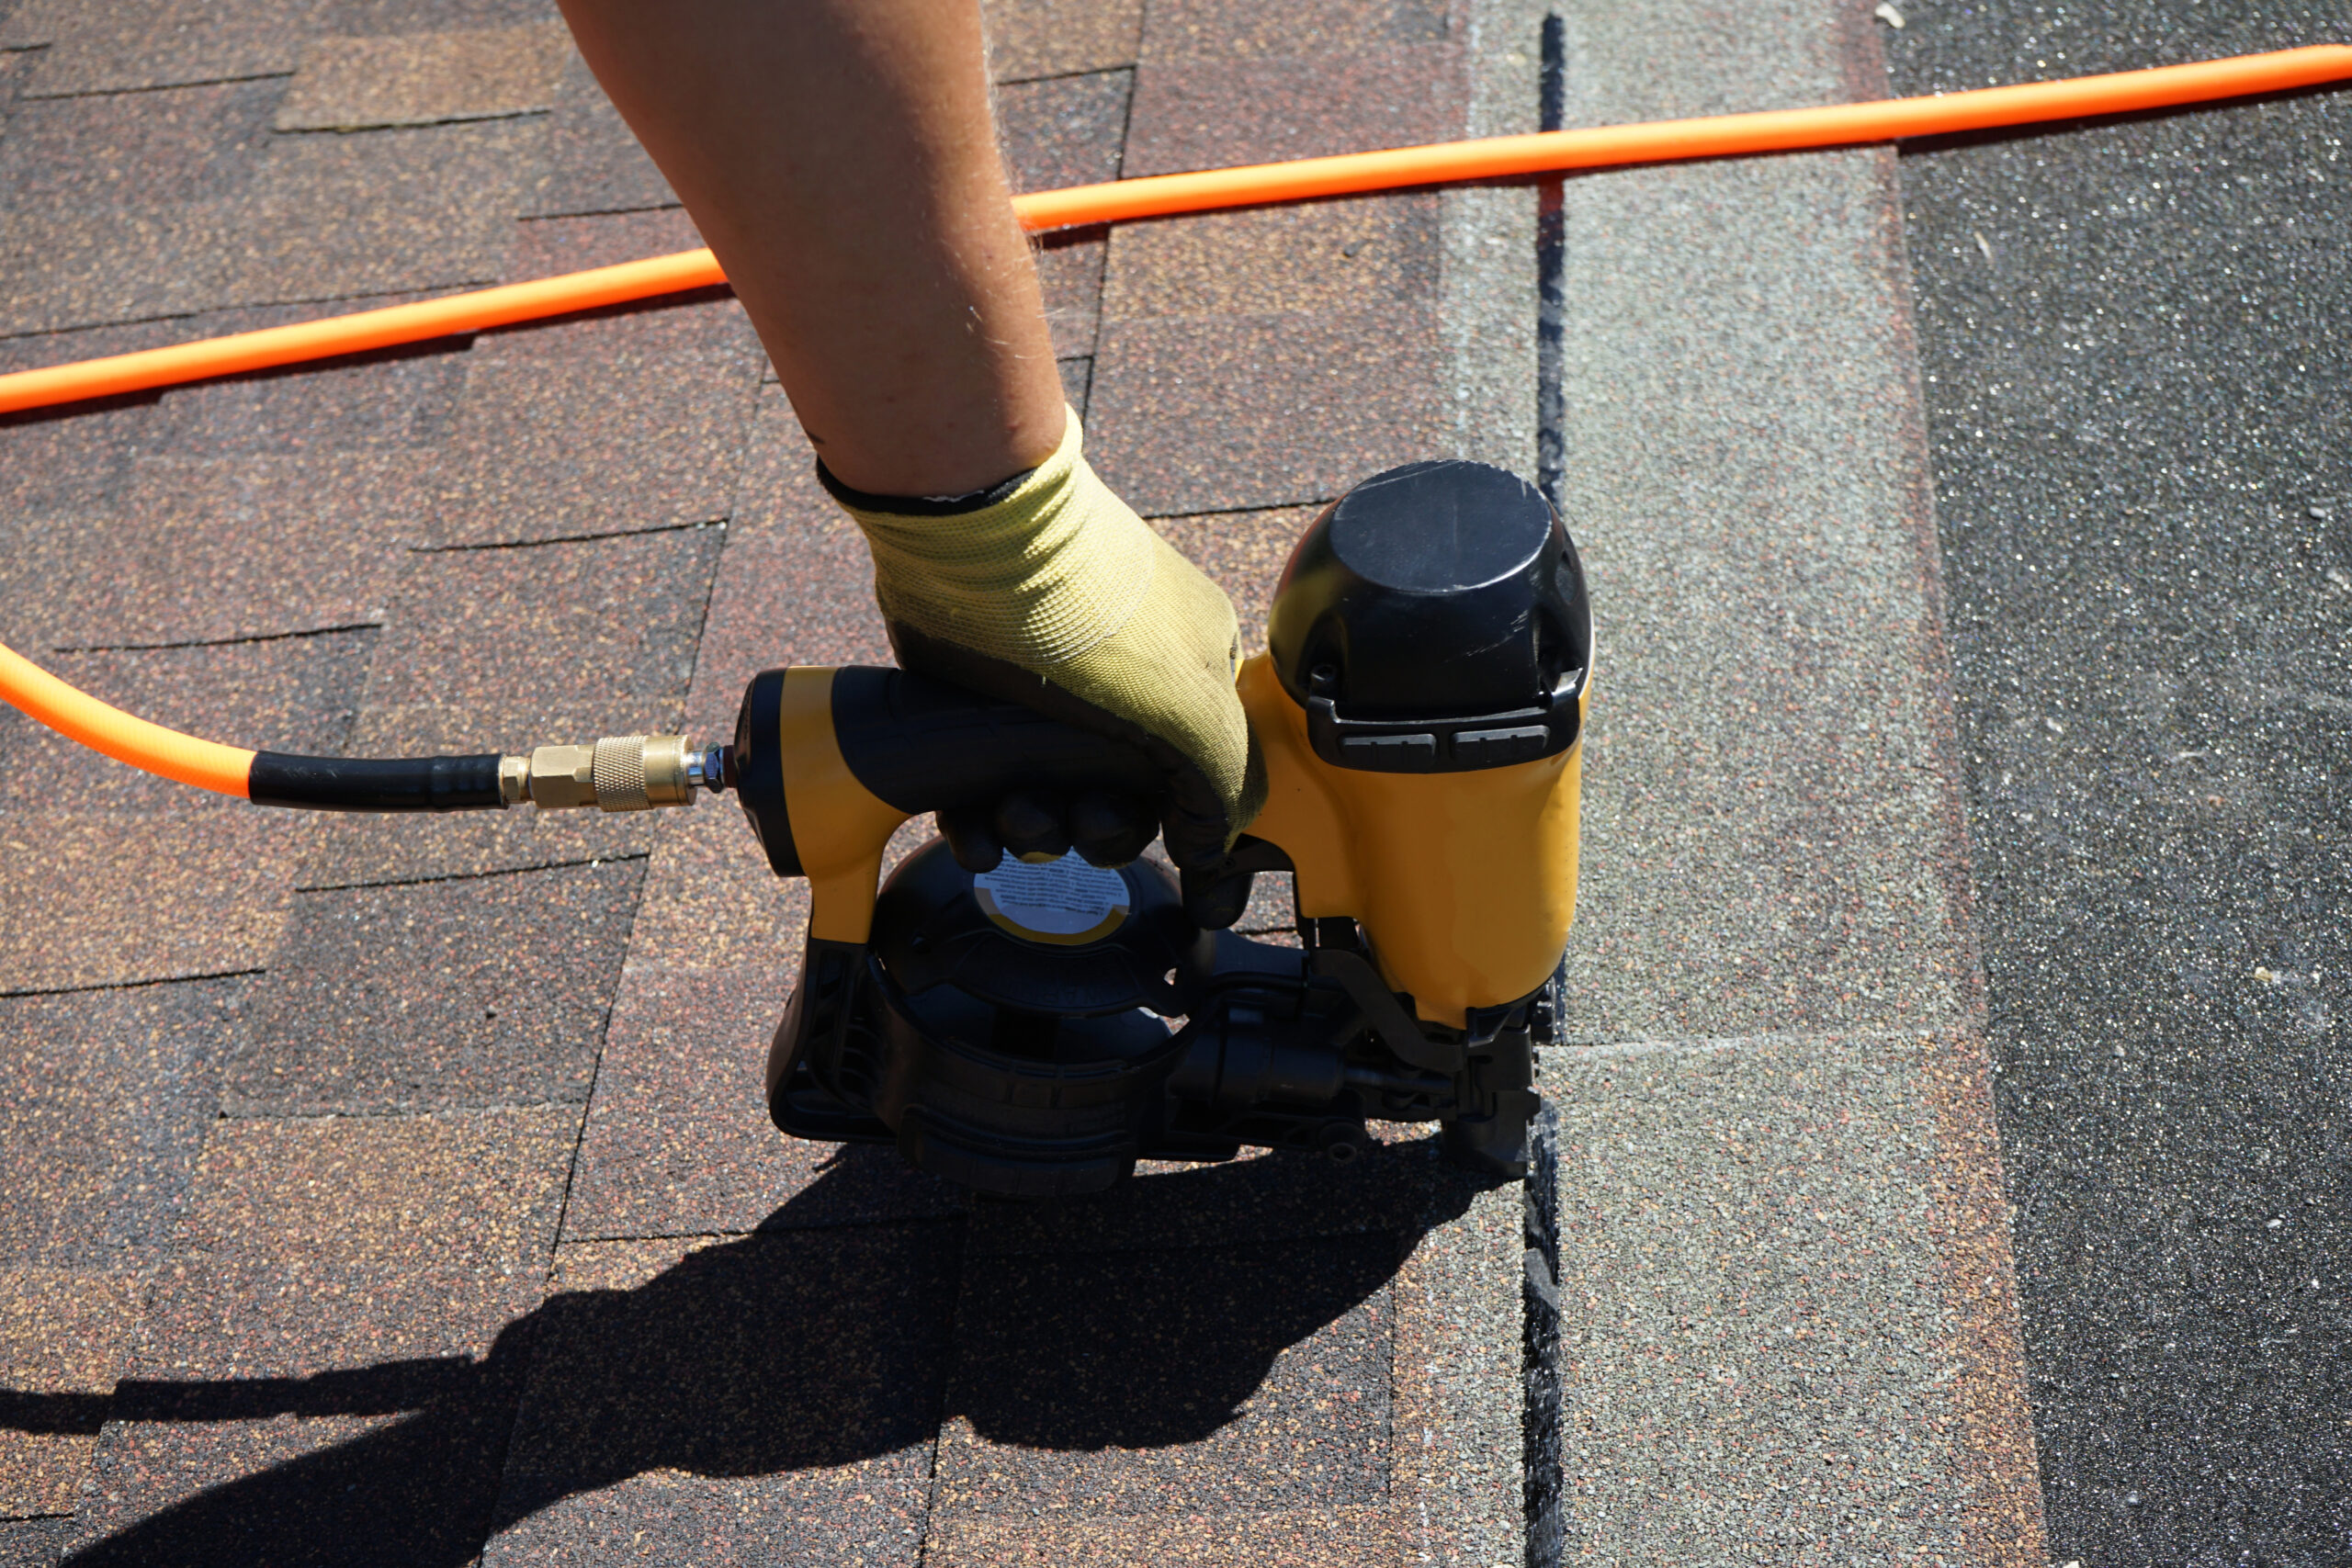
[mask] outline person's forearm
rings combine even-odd
[[[955,495],[982,489],[1044,460],[1060,439],[1065,412],[1031,254],[1014,218],[992,127],[977,0],[560,0],[585,60],[685,204],[750,314],[801,422],[829,469],[848,486],[883,495]]]

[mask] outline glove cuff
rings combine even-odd
[[[864,504],[876,499],[829,485],[866,538],[875,565],[876,597],[886,616],[933,637],[1033,670],[1065,663],[1112,637],[1133,619],[1150,590],[1157,562],[1156,536],[1097,478],[1082,456],[1082,424],[1073,410],[1053,457],[1016,482],[1010,493],[967,511],[944,512],[937,502],[891,502],[888,509]]]

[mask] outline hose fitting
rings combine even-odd
[[[500,784],[503,802],[510,806],[527,800],[543,809],[595,807],[610,813],[691,804],[697,790],[715,791],[725,788],[724,748],[692,748],[682,735],[604,737],[589,746],[540,746],[527,755],[506,755],[500,761]]]

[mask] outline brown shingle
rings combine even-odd
[[[120,0],[101,6],[84,0],[27,0],[0,28],[0,48],[49,45],[34,69],[28,93],[44,95],[107,92],[282,74],[292,70],[300,41],[311,29],[316,6],[308,0]]]
[[[81,524],[60,521],[26,540],[52,590],[35,626],[51,646],[143,646],[277,636],[380,622],[403,569],[401,539],[416,534],[417,490],[430,462],[423,454],[322,453],[302,457],[247,457],[194,462],[148,458],[136,463],[113,516]]]
[[[1408,195],[1376,199],[1336,201],[1200,215],[1120,227],[1112,233],[1103,301],[1105,316],[1119,319],[1393,308],[1400,299],[1435,300],[1439,276],[1439,206],[1434,195]]]
[[[603,734],[662,733],[674,728],[695,664],[695,644],[724,532],[711,527],[508,548],[418,553],[388,619],[352,745],[356,754],[387,756],[438,751],[523,750],[538,744],[585,743]]]
[[[321,32],[341,35],[371,36],[496,28],[559,19],[556,0],[323,0],[319,8]]]
[[[0,1380],[11,1394],[51,1403],[62,1430],[37,1431],[0,1426],[0,1516],[62,1514],[74,1508],[107,1397],[110,1394],[137,1321],[138,1293],[130,1279],[114,1275],[0,1267]]]
[[[433,542],[444,545],[473,545],[581,537],[711,522],[723,518],[759,380],[756,362],[748,357],[484,358],[477,355],[439,473]]]
[[[954,1292],[954,1227],[909,1224],[807,1231],[704,1246],[684,1241],[564,1247],[545,1341],[537,1350],[498,1506],[505,1530],[483,1553],[485,1565],[548,1562],[912,1563],[920,1550]]]
[[[648,814],[609,814],[595,810],[541,811],[533,807],[445,815],[328,815],[319,827],[297,875],[297,889],[310,891],[467,876],[645,856],[651,848],[656,823]]]
[[[137,207],[233,197],[248,189],[268,139],[270,118],[284,85],[275,80],[207,85],[144,93],[28,100],[14,107],[0,145],[0,208],[12,211]]]
[[[1389,1280],[1400,1258],[1396,1237],[1381,1232],[1327,1239],[1185,1250],[995,1258],[967,1261],[957,1311],[957,1360],[940,1450],[935,1507],[944,1522],[969,1516],[1072,1524],[1109,1517],[1279,1514],[1383,1503],[1388,1483]]]
[[[1142,57],[1154,63],[1190,59],[1305,58],[1357,52],[1390,45],[1440,42],[1453,35],[1448,0],[1295,0],[1281,6],[1266,6],[1252,0],[1155,0],[1148,9],[1141,48]]]
[[[1001,144],[1014,191],[1023,192],[1103,182],[1118,178],[1134,73],[1122,70],[1005,85],[995,96]]]
[[[520,120],[271,140],[243,194],[220,199],[109,209],[44,209],[0,213],[0,266],[12,285],[0,308],[0,332],[27,333],[237,306],[432,288],[493,280],[504,249],[507,223],[537,162],[543,126]]]
[[[1463,57],[1451,43],[1397,46],[1309,61],[1276,58],[1148,63],[1139,67],[1123,169],[1126,177],[1421,144],[1461,135],[1465,107]]]
[[[59,811],[0,815],[0,908],[55,912],[70,889],[73,918],[27,918],[0,923],[0,993],[125,985],[260,968],[277,943],[300,837],[293,814],[255,811],[145,815]]]
[[[648,873],[647,889],[630,942],[631,965],[659,971],[676,970],[767,975],[787,985],[805,937],[808,895],[805,880],[776,877],[735,801],[708,798],[685,812],[665,814]]]
[[[575,53],[567,63],[557,95],[549,129],[545,171],[536,183],[528,211],[537,216],[606,213],[678,207],[677,197],[582,61]]]
[[[1270,507],[1328,500],[1372,472],[1440,453],[1441,355],[1432,314],[1423,308],[1388,310],[1130,321],[1105,323],[1091,395],[1090,455],[1106,482],[1148,516]]]
[[[463,1562],[486,1532],[513,1412],[529,1315],[541,1299],[578,1113],[542,1109],[425,1117],[219,1122],[207,1148],[187,1233],[193,1249],[159,1279],[146,1332],[94,1465],[96,1483],[76,1527],[80,1544],[108,1539],[128,1556],[195,1563],[344,1560],[357,1539],[392,1562]]]
[[[644,864],[628,861],[421,884],[337,890],[297,895],[286,936],[254,998],[249,1040],[224,1070],[224,1107],[237,1115],[357,1113],[585,1100],[628,940]]]
[[[219,1062],[240,1036],[239,1005],[251,985],[243,978],[134,987],[102,992],[0,998],[0,1256],[28,1265],[119,1271],[140,1266],[168,1240],[179,1217],[194,1161],[216,1111],[215,1077]]]
[[[351,130],[507,117],[550,108],[571,43],[560,20],[506,28],[379,37],[314,39],[307,44],[275,118],[277,130]]]
[[[351,135],[277,137],[251,198],[229,207],[200,209],[206,230],[237,255],[234,298],[207,303],[256,302],[417,289],[495,280],[507,239],[507,227],[542,153],[544,123],[525,119],[379,130]]]
[[[1009,1564],[1052,1564],[1056,1568],[1124,1568],[1145,1562],[1159,1568],[1355,1568],[1399,1560],[1394,1509],[1384,1504],[1356,1504],[1283,1512],[1216,1515],[1173,1509],[1153,1514],[1087,1517],[1081,1521],[951,1516],[940,1519],[928,1540],[923,1562],[943,1568],[997,1568]]]
[[[564,1224],[567,1239],[803,1228],[952,1213],[965,1206],[962,1193],[906,1166],[891,1147],[846,1147],[790,1138],[773,1127],[764,1102],[762,1067],[797,966],[797,956],[727,971],[630,971],[608,1031]],[[748,840],[741,821],[728,825]]]
[[[998,81],[1006,82],[1108,70],[1133,64],[1136,61],[1144,9],[1143,0],[984,0],[983,8],[992,73]]]

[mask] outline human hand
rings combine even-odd
[[[1094,864],[1121,864],[1139,854],[1158,829],[1180,869],[1214,866],[1263,802],[1263,775],[1233,682],[1240,660],[1236,617],[1227,594],[1105,488],[1082,457],[1080,423],[1072,412],[1058,450],[1004,492],[949,506],[861,494],[825,476],[828,487],[865,530],[875,560],[876,594],[901,668],[1014,702],[1136,746],[1151,758],[1167,783],[1164,801],[1143,803],[1092,792],[1068,799],[1019,790],[989,809],[942,814],[939,826],[967,870],[992,869],[1002,852],[1057,856],[1074,847]]]

